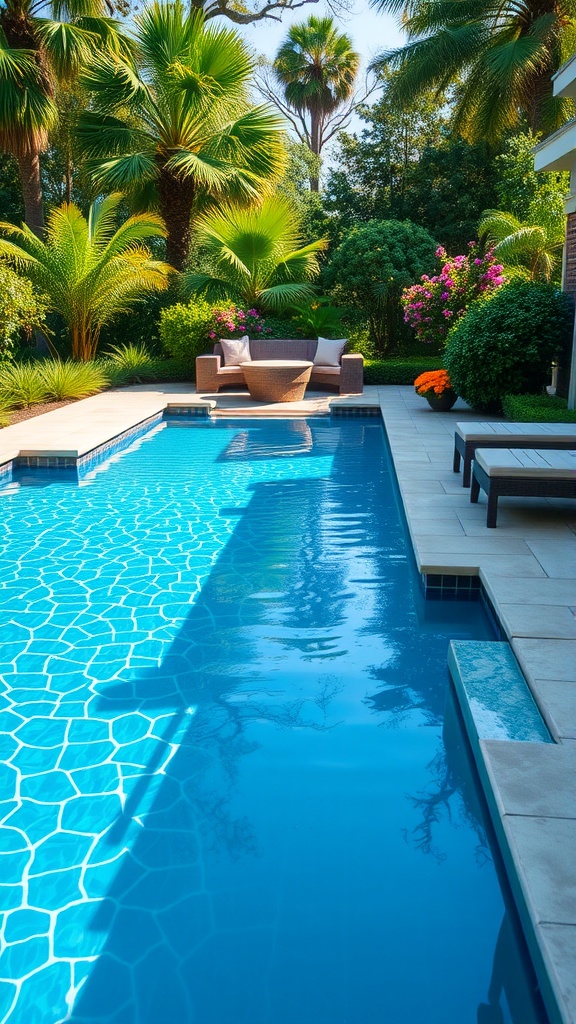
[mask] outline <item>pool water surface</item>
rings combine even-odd
[[[545,1024],[515,919],[502,890],[445,665],[449,638],[494,638],[480,603],[425,602],[418,587],[382,427],[376,419],[318,420],[163,421],[79,481],[45,470],[23,471],[0,494],[1,647],[0,1020],[4,1024],[511,1024]]]

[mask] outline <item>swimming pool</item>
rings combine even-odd
[[[53,471],[23,471],[2,492],[2,757],[1,902],[4,949],[0,958],[0,1021],[16,1024],[357,1024],[535,1024],[543,1021],[514,921],[500,890],[465,744],[445,673],[448,639],[492,636],[479,604],[425,603],[417,587],[381,425],[376,419],[318,420],[163,422],[79,481]]]

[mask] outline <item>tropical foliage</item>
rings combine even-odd
[[[59,114],[55,96],[59,83],[72,81],[96,49],[111,54],[128,53],[129,45],[118,29],[118,24],[108,16],[108,6],[104,0],[76,0],[67,6],[59,2],[39,4],[31,0],[5,0],[0,9],[0,148],[14,157],[17,162],[24,201],[27,225],[38,235],[42,232],[44,224],[40,170],[40,154],[47,148],[49,135],[57,124]]]
[[[110,381],[103,367],[95,363],[82,363],[70,360],[63,361],[57,360],[47,360],[37,364],[32,364],[35,368],[46,389],[46,397],[52,400],[60,400],[80,399],[99,392],[108,386]]]
[[[307,302],[294,305],[291,311],[291,318],[295,324],[298,333],[308,338],[326,337],[343,337],[342,319],[346,312],[344,308],[335,306],[329,297],[312,297]]]
[[[260,208],[245,209],[230,205],[221,207],[219,212],[205,215],[198,225],[198,241],[203,261],[208,269],[204,272],[189,272],[183,275],[183,288],[190,294],[202,295],[211,300],[227,298],[261,310],[281,309],[312,294],[310,282],[319,272],[318,255],[326,246],[326,240],[319,240],[303,245],[292,207],[287,201],[276,195],[265,200]]]
[[[549,380],[551,360],[568,350],[572,337],[574,311],[572,299],[552,285],[518,281],[509,284],[492,294],[473,303],[466,316],[459,321],[450,332],[443,359],[457,393],[474,408],[482,411],[501,412],[503,395],[540,393]]]
[[[438,272],[432,276],[422,275],[421,282],[404,290],[401,299],[404,310],[404,321],[412,327],[420,341],[437,344],[445,341],[451,326],[464,315],[472,302],[483,294],[494,290],[504,284],[503,267],[497,263],[492,248],[482,255],[475,242],[470,242],[468,254],[449,258],[443,246],[437,249]]]
[[[21,279],[10,267],[0,264],[0,361],[12,357],[22,336],[29,341],[34,328],[45,328],[46,304],[42,296],[36,292],[29,281]]]
[[[380,354],[398,347],[402,330],[402,317],[400,298],[403,289],[419,278],[432,261],[438,244],[426,230],[408,221],[374,221],[350,230],[336,250],[323,276],[327,286],[333,288],[336,298],[361,311],[368,320],[372,337]]]
[[[552,75],[576,49],[576,11],[572,0],[551,0],[543,6],[538,0],[504,0],[499,5],[490,0],[372,0],[381,11],[402,12],[402,23],[409,40],[405,46],[382,54],[375,63],[377,70],[393,69],[396,73],[392,89],[392,98],[401,105],[412,103],[420,93],[432,89],[439,95],[456,84],[453,126],[472,140],[486,139],[497,144],[505,132],[518,127],[525,118],[533,131],[553,132],[571,115],[572,102],[552,96]]]
[[[129,311],[145,292],[161,290],[167,286],[170,267],[152,257],[144,241],[162,235],[164,231],[161,220],[152,214],[130,217],[117,229],[115,225],[115,217],[120,198],[117,194],[92,205],[87,220],[74,204],[65,204],[51,213],[47,223],[45,240],[41,240],[26,226],[19,228],[7,223],[0,224],[0,228],[9,238],[0,238],[0,254],[23,271],[38,290],[46,295],[49,309],[61,315],[69,330],[73,357],[84,361],[92,359],[97,351],[101,328],[120,313]]]
[[[479,232],[493,248],[494,253],[508,269],[526,276],[532,280],[559,280],[562,262],[562,255],[565,233],[565,218],[559,219],[551,215],[551,211],[542,210],[542,224],[524,224],[511,213],[495,210],[485,212],[480,222]]]
[[[174,3],[153,3],[136,20],[137,66],[122,57],[94,59],[84,75],[84,83],[93,95],[93,107],[80,118],[79,137],[96,188],[104,192],[120,190],[128,194],[137,207],[159,209],[167,229],[167,260],[181,270],[189,256],[191,215],[215,200],[258,201],[269,183],[281,172],[283,164],[283,124],[277,113],[249,103],[248,86],[256,61],[236,30],[207,23],[201,11],[193,8],[187,13],[179,0]]]

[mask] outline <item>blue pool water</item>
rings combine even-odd
[[[502,894],[446,670],[448,638],[490,638],[492,633],[479,605],[425,602],[417,588],[381,426],[374,420],[163,422],[79,482],[48,471],[27,471],[3,489],[0,548],[2,645],[0,890],[3,950],[0,959],[0,1020],[12,1024],[428,1024],[536,1024],[543,1021],[513,916]]]

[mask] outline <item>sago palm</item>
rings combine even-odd
[[[50,132],[59,118],[55,96],[57,83],[73,81],[81,67],[96,49],[114,52],[129,52],[128,42],[118,31],[116,23],[105,14],[106,6],[104,0],[77,0],[71,5],[59,0],[3,0],[0,10],[0,149],[11,154],[18,164],[24,202],[26,224],[37,233],[42,233],[44,223],[40,174],[40,155],[47,145]]]
[[[115,189],[131,194],[137,204],[159,208],[167,228],[167,259],[181,270],[189,253],[191,212],[207,201],[233,198],[253,202],[265,186],[283,167],[283,124],[279,116],[265,108],[251,106],[247,92],[255,61],[236,30],[205,23],[204,14],[196,9],[186,13],[181,3],[154,3],[136,19],[137,68],[121,58],[94,62],[84,79],[94,98],[94,110],[86,112],[80,122],[79,138],[96,186],[104,191]]]
[[[324,130],[331,115],[352,96],[360,62],[359,54],[353,50],[350,37],[343,33],[338,32],[331,18],[310,16],[307,21],[291,27],[284,42],[279,49],[273,64],[273,72],[283,90],[285,100],[289,108],[309,116],[309,125],[305,125],[308,146],[314,155],[319,156],[325,141]],[[313,190],[318,190],[318,182],[316,178],[311,182]]]
[[[493,246],[495,254],[506,268],[520,273],[532,280],[541,280],[550,281],[558,278],[561,265],[565,230],[563,217],[540,217],[540,223],[523,223],[511,213],[493,210],[485,212],[479,226],[480,236]]]
[[[73,358],[85,361],[93,358],[97,349],[101,328],[122,313],[128,312],[145,293],[166,288],[171,267],[154,259],[144,243],[146,239],[164,235],[163,223],[157,216],[149,214],[131,217],[116,228],[116,210],[121,197],[113,195],[92,205],[87,220],[74,204],[64,204],[51,212],[46,225],[45,238],[40,240],[27,226],[19,228],[7,223],[0,223],[0,230],[10,237],[0,239],[0,255],[10,262],[29,278],[38,289],[47,296],[49,308],[62,316],[70,331]]]
[[[576,49],[576,0],[440,0],[373,0],[381,11],[402,12],[402,24],[409,41],[404,47],[381,54],[372,67],[379,71],[386,67],[396,71],[391,84],[391,97],[402,106],[411,102],[422,92],[432,89],[439,95],[451,86],[455,86],[455,127],[472,140],[499,141],[503,133],[526,119],[533,131],[551,132],[560,126],[572,112],[572,101],[553,98],[551,76]]]
[[[303,246],[291,204],[277,197],[269,197],[260,208],[248,210],[228,205],[218,212],[204,216],[198,226],[198,242],[205,261],[211,272],[185,274],[183,280],[184,292],[206,295],[210,300],[225,298],[262,309],[279,309],[301,300],[313,293],[309,282],[317,275],[319,268],[317,254],[325,248],[327,243],[322,239]]]

